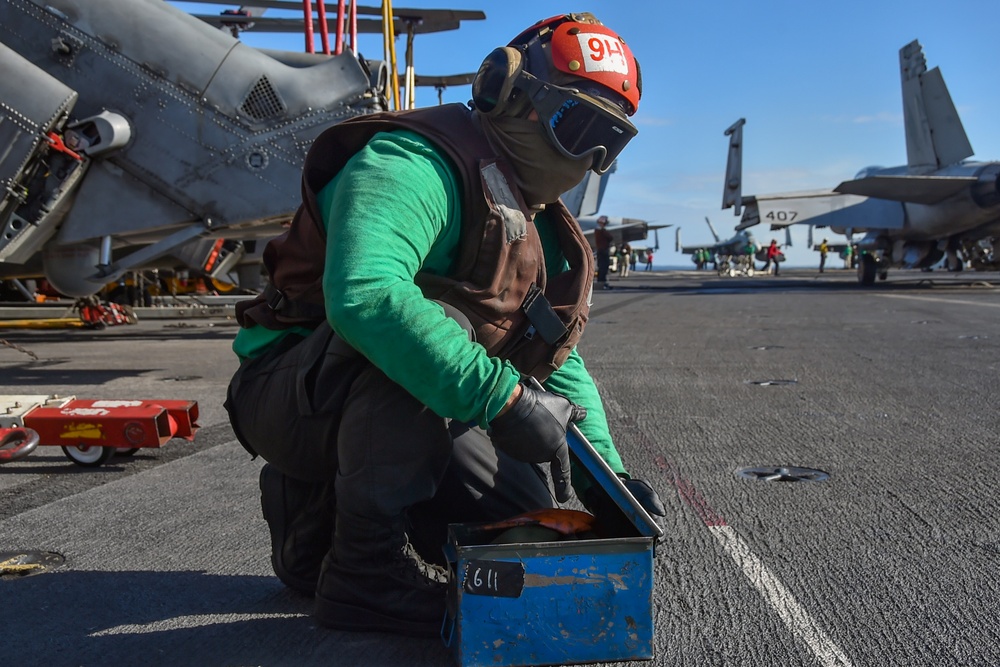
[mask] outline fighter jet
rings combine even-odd
[[[692,256],[692,261],[697,264],[705,262],[704,257],[699,257],[700,251],[707,251],[707,262],[715,264],[720,276],[754,275],[755,269],[753,260],[755,254],[762,250],[750,232],[737,230],[731,238],[722,241],[709,219],[706,215],[705,220],[716,243],[684,246],[681,242],[681,227],[677,228],[675,235],[675,251]],[[790,238],[787,245],[791,245]]]
[[[597,228],[598,212],[600,208],[610,177],[617,169],[617,160],[606,173],[598,176],[588,171],[582,182],[561,196],[562,200],[577,219],[593,249],[595,249],[594,232]],[[616,246],[646,239],[650,231],[654,232],[655,244],[654,251],[659,248],[657,230],[672,226],[668,224],[655,224],[641,219],[618,216],[607,216],[608,222],[606,229],[612,234],[612,243]],[[639,258],[644,262],[644,256]]]
[[[616,216],[607,216],[608,222],[606,228],[612,235],[614,246],[646,239],[650,231],[654,232],[655,246],[658,250],[658,241],[657,230],[668,227],[672,225],[655,225],[640,219]],[[586,236],[593,246],[594,231],[596,230],[598,216],[591,215],[577,219]]]
[[[949,268],[960,269],[963,259],[979,259],[981,265],[1000,269],[1000,263],[993,260],[993,241],[1000,233],[1000,162],[967,162],[973,152],[939,68],[928,70],[921,45],[915,40],[899,51],[907,158],[907,165],[889,168],[869,167],[832,189],[741,197],[742,164],[742,118],[724,132],[730,139],[722,209],[733,207],[737,216],[746,205],[737,230],[766,222],[774,230],[798,223],[831,228],[834,232],[845,235],[861,252],[857,265],[860,285],[872,285],[877,277],[884,280],[890,267],[928,268],[947,256]]]
[[[314,138],[325,128],[350,117],[385,109],[388,76],[385,62],[362,59],[348,49],[338,56],[256,49],[163,0],[0,0],[0,205],[0,278],[44,275],[59,292],[69,296],[88,296],[132,269],[149,268],[164,260],[218,272],[237,264],[250,245],[279,233],[298,207],[303,159]]]

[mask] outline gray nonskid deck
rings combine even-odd
[[[996,449],[1000,302],[992,274],[945,275],[899,272],[871,290],[858,290],[851,272],[785,271],[780,278],[720,279],[693,272],[639,272],[598,293],[581,350],[605,397],[612,430],[629,470],[653,483],[668,506],[667,535],[659,546],[655,574],[656,664],[739,665],[997,664],[1000,658],[997,594],[1000,583],[1000,521],[994,489],[1000,470]],[[221,405],[235,361],[229,348],[235,329],[224,320],[180,323],[160,320],[100,331],[0,331],[1,337],[39,356],[0,346],[0,393],[59,393],[91,398],[183,398],[199,400],[202,430],[192,445],[180,440],[94,470],[78,469],[50,447],[0,470],[0,550],[49,550],[65,555],[66,565],[49,573],[0,582],[7,632],[0,659],[11,665],[451,665],[450,653],[437,641],[328,631],[312,623],[309,600],[286,591],[270,573],[266,527],[260,517],[256,480],[259,467],[234,441]],[[830,473],[824,482],[763,482],[738,476],[738,468],[808,467]]]

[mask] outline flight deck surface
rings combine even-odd
[[[872,288],[858,288],[853,271],[790,269],[778,277],[724,278],[698,271],[638,272],[595,294],[591,318],[580,349],[604,396],[611,428],[628,470],[656,487],[669,510],[654,566],[655,661],[656,665],[991,665],[1000,663],[1000,501],[997,496],[1000,375],[1000,275],[895,272]],[[270,571],[267,529],[260,515],[256,462],[236,443],[222,406],[229,377],[237,366],[229,345],[237,329],[230,319],[150,320],[104,330],[0,330],[0,394],[71,394],[83,398],[172,398],[198,401],[200,430],[193,442],[178,440],[85,470],[50,446],[0,468],[0,552],[53,552],[66,558],[61,566],[35,576],[0,578],[5,633],[0,662],[12,665],[452,665],[451,653],[437,640],[329,631],[311,621],[309,600],[286,590]]]

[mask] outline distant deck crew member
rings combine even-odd
[[[772,239],[768,248],[767,249],[767,261],[769,266],[773,264],[773,272],[775,276],[779,276],[780,266],[780,258],[781,252],[776,240]]]
[[[612,234],[606,229],[608,222],[608,217],[603,215],[597,219],[597,227],[594,233],[594,239],[596,251],[597,271],[597,283],[601,285],[603,289],[609,289],[608,274],[610,270],[610,250],[613,239]]]

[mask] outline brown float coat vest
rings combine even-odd
[[[476,124],[471,111],[458,103],[413,111],[367,115],[344,121],[321,133],[309,151],[304,165],[302,188],[303,200],[288,231],[268,243],[263,258],[271,280],[263,295],[237,305],[237,319],[243,328],[258,324],[271,329],[317,325],[325,316],[322,286],[326,239],[316,195],[377,132],[407,129],[425,136],[450,157],[462,181],[463,203],[458,257],[447,277],[421,272],[414,279],[426,298],[451,304],[471,319],[477,341],[492,356],[510,360],[521,373],[543,380],[563,363],[578,341],[588,318],[594,266],[590,247],[578,224],[560,200],[545,207],[571,269],[547,281],[541,241],[507,163],[498,157]]]

